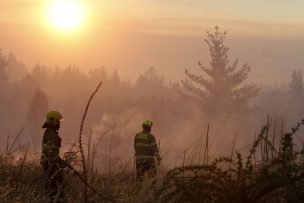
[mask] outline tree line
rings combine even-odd
[[[154,133],[160,138],[169,157],[173,160],[178,156],[175,152],[193,149],[199,139],[200,143],[208,124],[210,124],[210,146],[217,152],[224,145],[228,150],[236,133],[243,135],[238,137],[238,147],[245,145],[253,140],[254,132],[266,122],[267,113],[279,121],[284,121],[286,127],[302,117],[304,112],[301,106],[304,100],[304,90],[301,70],[296,70],[292,73],[288,83],[279,87],[273,86],[263,86],[248,82],[248,77],[252,69],[249,64],[245,63],[239,67],[239,59],[229,60],[229,48],[224,44],[228,33],[216,27],[213,31],[207,33],[205,41],[210,53],[209,65],[205,66],[208,61],[198,62],[200,73],[193,73],[194,69],[185,69],[185,79],[181,81],[170,81],[160,74],[155,67],[149,67],[134,81],[123,79],[117,70],[111,72],[104,67],[94,69],[86,71],[76,65],[72,65],[65,68],[53,67],[38,64],[21,79],[16,81],[11,81],[8,69],[10,63],[4,51],[0,51],[0,102],[1,140],[5,142],[9,135],[14,136],[23,126],[25,129],[19,141],[20,145],[27,144],[36,150],[40,151],[41,128],[47,111],[53,109],[59,110],[64,114],[65,120],[62,128],[62,132],[66,145],[72,144],[77,134],[78,127],[85,103],[89,95],[99,81],[103,81],[101,92],[96,97],[93,103],[87,119],[88,124],[84,130],[86,140],[91,135],[96,141],[105,133],[103,144],[107,148],[111,147],[113,152],[112,156],[120,157],[125,151],[132,152],[127,146],[133,138],[134,134],[140,127],[141,120],[149,118],[156,123]],[[101,159],[108,157],[100,152]]]

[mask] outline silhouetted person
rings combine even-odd
[[[142,181],[144,176],[146,175],[149,177],[153,177],[156,175],[156,171],[157,171],[155,158],[157,159],[157,163],[159,166],[161,159],[155,138],[150,132],[153,124],[153,122],[148,120],[145,120],[142,125],[143,129],[143,131],[139,133],[137,133],[134,140],[134,144],[136,160],[136,176],[137,174],[136,180],[138,181]]]
[[[45,172],[45,176],[47,177],[47,181],[45,189],[45,194],[51,198],[51,201],[57,195],[63,197],[62,187],[63,179],[61,170],[62,160],[59,155],[61,144],[61,139],[58,133],[60,126],[60,122],[63,117],[59,112],[55,111],[48,112],[46,120],[42,128],[45,130],[42,142],[42,150],[41,163]]]

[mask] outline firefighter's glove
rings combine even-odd
[[[42,167],[47,167],[49,161],[47,157],[43,154],[41,157],[40,161],[40,165],[44,166]]]
[[[65,168],[66,166],[66,162],[60,157],[58,157],[57,160],[57,162],[60,168]]]

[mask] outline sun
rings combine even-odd
[[[50,5],[49,8],[48,16],[49,20],[54,27],[62,31],[69,31],[74,30],[78,28],[83,24],[84,18],[84,11],[83,7],[80,2],[81,1],[73,0],[53,0]]]

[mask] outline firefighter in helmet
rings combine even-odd
[[[42,142],[42,149],[41,164],[45,172],[45,176],[47,177],[47,182],[45,186],[45,191],[46,195],[48,195],[52,198],[54,195],[59,194],[62,196],[62,188],[63,178],[61,170],[61,165],[62,160],[59,155],[59,153],[61,146],[61,139],[58,132],[60,128],[60,123],[63,118],[62,114],[56,111],[49,111],[46,117],[46,120],[42,128],[45,129]]]
[[[143,129],[143,131],[139,133],[136,134],[134,141],[135,154],[136,162],[136,169],[137,181],[142,181],[144,176],[148,174],[148,177],[154,177],[156,174],[156,159],[157,161],[157,165],[159,165],[161,161],[161,159],[155,138],[150,132],[153,124],[153,122],[148,120],[145,120],[142,125]]]

